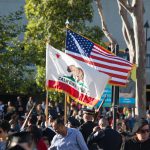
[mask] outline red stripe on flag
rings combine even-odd
[[[128,63],[129,66],[133,66],[133,64],[123,58],[117,56],[112,53],[111,54],[107,53],[101,49],[100,49],[95,46],[94,46],[92,50],[92,52],[97,52],[98,55],[102,55],[107,57],[105,58],[109,57],[107,58],[111,58],[115,60],[113,61],[121,61],[127,65]]]
[[[114,68],[112,63],[112,66],[109,66],[102,64],[91,61],[89,61],[81,57],[70,54],[67,55],[71,55],[70,56],[81,61],[89,64],[94,66],[103,68],[108,69],[110,69],[111,72],[111,70],[118,71],[126,73],[128,70],[127,69],[123,69],[115,67]]]
[[[114,54],[112,53],[108,50],[101,46],[95,43],[94,42],[94,46],[98,47],[99,48],[105,52],[109,54],[113,54],[112,55]]]
[[[123,79],[127,80],[127,76],[123,76],[116,74],[110,73],[103,71],[98,70],[98,71],[106,74],[112,77]]]
[[[58,90],[62,90],[66,92],[70,95],[76,99],[80,100],[78,101],[85,104],[88,105],[94,106],[99,100],[88,96],[82,93],[81,93],[72,87],[62,82],[58,81],[48,80],[48,88],[53,88]]]
[[[111,58],[112,60],[107,59],[106,56],[102,58],[103,57],[99,57],[97,56],[91,55],[90,57],[93,59],[103,61],[108,63],[112,63],[113,66],[113,64],[118,65],[126,66],[129,67],[127,66],[131,67],[131,65],[121,61],[122,60],[117,61],[117,59],[113,60],[115,59]],[[94,52],[92,53],[96,53],[100,55],[98,52]]]
[[[125,86],[126,84],[121,82],[115,81],[110,80],[109,83],[110,84],[122,86]]]

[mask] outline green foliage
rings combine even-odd
[[[29,89],[30,88],[35,85],[34,74],[35,76],[35,68],[29,66],[29,65],[26,53],[24,50],[24,43],[19,41],[18,38],[23,31],[24,33],[25,28],[26,27],[22,25],[22,17],[23,11],[16,11],[18,12],[11,13],[7,16],[0,16],[0,66],[0,93],[10,93],[8,94],[15,93],[20,93],[24,94],[28,93]]]
[[[97,43],[99,43],[103,35],[99,27],[93,26],[95,27],[87,26],[88,22],[92,22],[93,13],[93,9],[92,4],[93,0],[37,0],[26,0],[25,10],[26,16],[28,20],[27,29],[25,33],[25,43],[28,43],[25,45],[25,49],[29,56],[33,56],[31,62],[37,65],[37,71],[36,82],[39,87],[43,88],[44,91],[45,87],[45,53],[46,41],[49,41],[50,44],[55,47],[62,50],[65,48],[66,29],[65,24],[66,20],[68,19],[70,23],[69,25],[74,31],[83,35],[87,37]]]
[[[55,101],[64,102],[65,96],[65,94],[63,93],[57,92],[49,91],[49,99]]]
[[[23,11],[19,10],[20,11],[17,11],[6,16],[0,16],[0,34],[1,32],[0,37],[0,51],[5,50],[6,50],[7,46],[11,47],[10,46],[11,42],[19,35],[20,35],[20,33],[24,32],[25,26],[21,25],[21,22]]]

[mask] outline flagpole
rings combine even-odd
[[[117,120],[116,116],[119,103],[119,86],[112,86],[112,92],[113,106],[113,129],[116,130],[116,125],[117,127],[116,122],[116,118]],[[115,51],[116,57],[118,55],[119,49],[119,45],[115,45]]]
[[[46,116],[46,127],[48,127],[48,115],[50,114],[48,113],[48,97],[49,97],[49,92],[48,89],[46,87],[45,116]],[[48,41],[49,41],[49,36],[46,42],[46,66],[47,66],[47,55],[48,55],[48,51],[47,51],[47,48],[49,43]],[[46,70],[46,71],[48,71]],[[46,82],[48,82],[46,81]],[[47,85],[47,83],[46,84]],[[46,72],[47,73],[47,72]]]
[[[69,100],[69,98],[68,94],[65,93],[65,97],[64,108],[64,124],[68,123],[67,122],[67,100]],[[67,29],[69,25],[69,23],[68,18],[65,23],[66,27]],[[65,47],[66,47],[66,46],[65,45]],[[66,52],[65,51],[65,53],[66,53]]]
[[[66,126],[67,120],[67,94],[65,94],[64,109],[64,123]]]
[[[48,127],[48,99],[49,93],[47,89],[46,92],[46,109],[45,113],[46,117],[46,127]]]

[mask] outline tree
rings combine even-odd
[[[0,16],[0,66],[0,93],[10,94],[19,93],[25,94],[28,93],[28,88],[35,84],[33,78],[34,77],[33,73],[36,70],[30,67],[29,68],[29,64],[26,58],[26,54],[24,50],[24,43],[20,41],[18,37],[19,37],[22,32],[24,32],[25,28],[21,21],[22,21],[22,17],[23,11],[19,10],[10,14],[6,16]]]
[[[28,43],[25,45],[25,49],[29,56],[33,57],[32,58],[31,62],[37,65],[37,74],[36,83],[37,83],[39,87],[43,88],[44,91],[45,89],[45,49],[46,41],[49,41],[50,44],[57,48],[61,50],[65,50],[65,35],[66,30],[65,23],[67,19],[69,20],[71,28],[75,31],[79,32],[88,37],[94,39],[95,42],[99,43],[99,42],[103,35],[99,27],[93,26],[95,27],[86,26],[87,22],[91,22],[93,17],[92,0],[80,0],[76,1],[72,0],[38,0],[40,1],[32,0],[26,0],[25,11],[28,21],[27,30],[25,33],[25,43]]]
[[[144,5],[142,0],[117,0],[119,9],[119,13],[122,21],[122,30],[124,37],[124,39],[129,50],[130,57],[130,61],[131,63],[135,63],[137,65],[137,69],[136,76],[137,77],[136,84],[136,108],[137,108],[136,112],[139,117],[141,117],[145,116],[146,106],[146,88],[145,71],[146,49],[145,36],[143,22]],[[103,31],[108,31],[107,28],[104,15],[103,16],[103,11],[102,7],[101,0],[96,0],[100,16],[101,16],[102,26]],[[116,44],[116,41],[114,40],[109,32],[104,32],[112,44],[112,46]]]

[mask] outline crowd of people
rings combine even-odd
[[[116,130],[112,129],[113,121],[112,108],[104,108],[99,111],[95,119],[95,114],[96,110],[83,106],[74,102],[70,102],[67,112],[67,121],[65,121],[64,116],[64,108],[63,103],[50,100],[48,108],[49,115],[47,123],[45,113],[46,107],[44,101],[35,103],[35,100],[30,96],[27,102],[25,100],[18,96],[16,101],[9,101],[6,105],[0,99],[0,150],[150,150],[150,127],[149,129],[150,121],[150,110],[147,110],[146,114],[147,118],[139,118],[135,117],[132,109],[126,108],[118,108],[117,115],[116,126]]]

